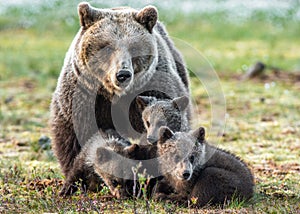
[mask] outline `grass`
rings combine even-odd
[[[299,37],[297,36],[299,29],[299,25],[297,21],[292,21],[292,17],[273,17],[268,14],[255,12],[249,19],[233,22],[227,21],[228,14],[218,13],[211,15],[210,13],[201,15],[193,14],[186,17],[186,15],[178,15],[176,19],[170,23],[169,30],[172,36],[184,39],[206,56],[218,71],[228,72],[241,73],[250,65],[257,60],[263,61],[268,65],[278,67],[284,70],[299,70],[300,66],[299,57]]]
[[[205,15],[179,15],[169,20],[167,16],[162,15],[171,36],[184,40],[200,51],[211,63],[219,76],[226,100],[227,111],[225,131],[217,145],[233,152],[243,158],[250,166],[255,176],[256,184],[255,196],[252,201],[246,203],[234,201],[222,210],[218,207],[209,207],[199,210],[177,206],[171,203],[163,203],[149,202],[151,213],[219,212],[296,213],[300,211],[300,186],[299,182],[300,162],[300,126],[299,101],[300,79],[295,76],[300,69],[300,54],[299,22],[291,21],[287,18],[268,20],[261,14],[242,23],[225,22],[223,14]],[[52,9],[44,14],[13,8],[0,17],[0,145],[0,212],[6,213],[19,212],[33,213],[54,212],[60,213],[69,212],[98,212],[109,213],[114,212],[133,213],[134,205],[132,200],[120,201],[113,199],[106,192],[81,194],[62,200],[58,195],[63,178],[58,165],[50,150],[41,147],[39,140],[41,136],[49,136],[48,120],[49,116],[49,104],[63,60],[66,51],[78,28],[78,24],[75,10],[66,13],[57,1],[56,10]],[[200,123],[209,126],[211,117],[209,99],[205,90],[196,79],[192,78],[192,91],[193,97],[199,108],[198,120],[195,125]],[[244,73],[246,69],[258,59],[270,66],[279,67],[282,76],[278,78],[272,73],[272,69],[267,70],[267,78],[250,80],[242,82],[236,78]],[[200,63],[190,55],[189,49],[182,49],[189,67],[194,68]],[[137,200],[138,213],[147,212],[145,201]]]

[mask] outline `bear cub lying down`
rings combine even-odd
[[[174,132],[167,127],[160,127],[160,138],[157,147],[157,155],[161,158],[159,163],[160,169],[164,176],[164,178],[159,184],[158,192],[155,196],[156,199],[169,199],[184,203],[192,198],[196,198],[198,206],[203,206],[207,204],[223,204],[234,197],[240,200],[249,199],[252,197],[254,184],[252,175],[246,164],[238,158],[232,154],[223,150],[217,148],[209,144],[205,140],[205,129],[201,127],[194,131],[186,132]],[[169,186],[173,191],[171,192],[163,192]]]

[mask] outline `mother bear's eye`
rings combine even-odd
[[[98,49],[100,50],[105,48],[109,46],[111,44],[108,42],[103,42],[98,44]]]
[[[180,156],[179,155],[175,155],[174,159],[175,163],[181,162],[180,161]]]
[[[106,54],[110,54],[114,51],[113,46],[112,48],[110,45],[106,46],[100,50]]]
[[[101,52],[102,54],[106,54],[110,55],[114,50],[114,47],[108,42],[102,42],[104,43],[100,43],[97,47],[97,50]]]

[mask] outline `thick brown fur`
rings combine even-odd
[[[122,136],[136,138],[140,136],[136,133],[144,133],[144,127],[137,104],[133,102],[138,94],[160,98],[172,98],[185,95],[189,97],[188,76],[182,58],[169,38],[162,24],[157,21],[158,17],[156,8],[150,5],[138,11],[130,8],[123,8],[115,10],[107,9],[97,9],[92,7],[87,3],[81,3],[78,7],[78,11],[81,27],[73,41],[66,55],[63,67],[58,80],[57,87],[52,97],[50,122],[52,134],[53,148],[64,174],[67,178],[74,168],[74,161],[80,152],[82,147],[99,129],[104,131],[109,129],[116,130]],[[115,78],[122,69],[128,71],[131,77],[123,83]],[[86,183],[89,175],[95,175],[88,170],[83,169],[78,179]],[[116,117],[120,122],[117,126],[113,121]],[[111,113],[114,107],[114,119]],[[130,106],[129,113],[126,106]]]
[[[66,178],[64,186],[60,194],[63,195],[68,195],[74,193],[79,187],[83,187],[84,192],[88,188],[100,189],[103,182],[109,188],[112,195],[118,198],[122,198],[131,197],[133,194],[133,180],[134,180],[132,168],[135,168],[142,163],[137,173],[142,173],[145,169],[148,176],[157,175],[158,163],[155,159],[152,162],[151,159],[156,157],[157,153],[157,149],[156,145],[142,145],[132,144],[122,139],[113,138],[105,139],[100,135],[95,134],[82,149],[81,153],[75,158],[74,167]],[[155,184],[156,179],[152,179],[148,187],[150,193],[151,192]],[[82,182],[76,183],[81,176],[85,176],[87,179],[85,183]],[[149,164],[146,160],[150,160]],[[97,176],[98,180],[94,180]],[[137,183],[137,190],[139,187]]]
[[[186,131],[190,130],[190,122],[188,118],[188,114],[189,98],[185,96],[179,97],[172,99],[167,99],[159,100],[154,97],[144,96],[137,96],[136,100],[140,109],[142,112],[142,117],[144,124],[145,128],[147,132],[146,136],[148,143],[156,143],[159,137],[158,131],[161,126],[165,126],[169,127],[173,131]]]
[[[80,153],[76,157],[72,168],[66,177],[62,190],[60,191],[60,195],[63,196],[74,194],[80,187],[82,192],[84,192],[88,190],[97,191],[101,189],[103,182],[102,176],[94,171],[95,161],[96,159],[91,160],[91,157],[95,157],[94,153],[97,152],[97,149],[102,147],[113,148],[114,152],[124,155],[128,154],[123,151],[126,146],[131,146],[130,142],[123,139],[119,139],[112,136],[116,135],[114,130],[108,130],[105,132],[100,132],[95,134],[85,145],[82,149]]]
[[[160,129],[160,138],[158,142],[158,154],[161,158],[160,165],[161,171],[164,175],[164,179],[160,184],[155,199],[167,199],[186,204],[192,198],[197,200],[197,206],[203,206],[209,204],[224,204],[234,198],[240,200],[246,200],[252,197],[254,189],[254,182],[251,172],[245,163],[234,155],[230,153],[215,147],[207,143],[204,138],[205,134],[204,128],[200,128],[193,132],[186,133],[182,132],[173,133],[167,126]],[[166,193],[166,187],[169,187]]]
[[[149,181],[147,188],[148,197],[150,196],[155,185],[157,180],[162,178],[155,177],[159,174],[159,171],[157,159],[151,160],[157,156],[157,147],[154,145],[141,145],[133,144],[130,146],[126,146],[122,148],[118,147],[98,147],[96,150],[96,158],[90,158],[91,156],[89,153],[89,158],[93,164],[95,172],[101,177],[104,182],[109,188],[111,192],[115,197],[120,198],[127,198],[133,196],[133,189],[135,188],[137,193],[141,187],[138,179],[138,174],[144,174],[145,177],[153,177]],[[136,170],[136,185],[134,188],[134,177],[133,170]]]
[[[129,158],[131,151],[126,151],[128,146],[112,145],[104,147],[100,147],[96,140],[88,149],[86,159],[86,163],[92,164],[95,172],[100,176],[106,185],[110,190],[111,194],[117,198],[126,198],[132,196],[133,193],[134,179],[132,168],[137,166],[137,162]],[[119,144],[118,140],[114,140],[114,144]],[[96,149],[91,149],[93,147]]]

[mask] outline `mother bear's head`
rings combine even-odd
[[[154,27],[156,25],[158,17],[157,9],[151,5],[139,10],[128,8],[102,9],[97,9],[84,2],[79,4],[78,10],[80,21],[81,29],[77,35],[78,39],[75,45],[74,62],[74,69],[76,74],[82,78],[85,78],[92,88],[96,89],[100,86],[106,90],[109,94],[121,96],[131,89],[133,85],[138,87],[140,84],[144,84],[150,79],[157,64],[158,58],[157,44]]]

